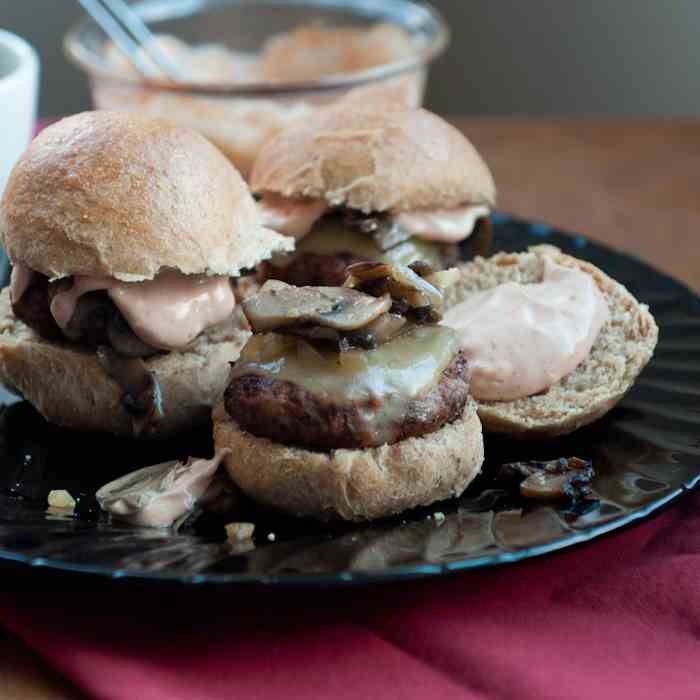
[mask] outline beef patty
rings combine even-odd
[[[96,291],[87,293],[80,298],[65,333],[57,324],[51,312],[50,306],[54,296],[60,291],[70,288],[71,282],[68,278],[51,283],[45,275],[36,274],[22,296],[12,304],[13,314],[38,334],[48,340],[77,342],[91,348],[110,346],[122,355],[137,357],[144,357],[155,354],[158,350],[147,345],[136,337],[105,291]]]
[[[349,265],[359,262],[366,262],[367,260],[348,252],[343,252],[332,255],[300,252],[294,258],[287,266],[277,267],[270,263],[265,266],[264,275],[265,279],[276,279],[297,286],[342,286],[346,278],[346,269]]]
[[[415,437],[434,432],[461,416],[468,397],[469,386],[466,357],[460,351],[443,372],[439,382],[423,395],[409,399],[399,418],[395,420],[382,416],[382,401],[370,399],[364,402],[336,402],[320,398],[294,383],[252,374],[234,378],[225,391],[225,404],[228,414],[245,430],[259,437],[264,437],[279,443],[321,450],[374,447],[387,442],[392,444],[410,437]],[[382,421],[381,442],[377,438],[376,421]]]
[[[53,340],[68,339],[56,322],[51,312],[51,303],[56,293],[70,288],[72,282],[68,279],[50,282],[45,275],[35,274],[30,284],[21,297],[12,304],[13,314],[45,339]],[[118,312],[105,292],[97,291],[83,295],[79,302],[81,327],[75,329],[75,333],[80,335],[80,341],[87,345],[94,346],[110,344],[107,338],[107,326],[112,317]]]
[[[58,340],[64,337],[50,310],[50,284],[48,279],[45,275],[35,274],[29,285],[20,298],[12,303],[12,311],[15,317],[22,321],[39,335],[49,340]]]

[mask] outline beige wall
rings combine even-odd
[[[525,114],[700,114],[700,0],[433,0],[452,25],[453,43],[450,52],[434,69],[428,102],[437,111],[453,113]],[[43,67],[41,114],[63,113],[88,107],[87,91],[76,71],[65,62],[60,45],[62,34],[80,12],[75,0],[0,0],[0,26],[25,35],[41,52]]]
[[[574,114],[700,114],[700,0],[437,0],[436,5],[442,9],[454,30],[453,47],[438,67],[441,79],[432,83],[431,97],[441,110],[482,113]]]

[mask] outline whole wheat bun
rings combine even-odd
[[[569,433],[600,418],[621,400],[652,356],[658,339],[658,328],[647,306],[639,303],[625,288],[591,264],[564,254],[554,246],[540,245],[518,254],[500,253],[490,258],[478,258],[460,267],[461,278],[448,292],[447,305],[451,306],[464,300],[472,293],[488,289],[509,281],[527,284],[542,281],[545,256],[549,257],[562,266],[576,268],[592,276],[608,305],[611,317],[603,326],[587,358],[572,372],[551,387],[546,393],[510,401],[478,401],[478,414],[486,431],[526,438],[552,437]]]
[[[124,436],[132,436],[132,422],[121,401],[122,391],[98,364],[94,352],[73,344],[48,341],[42,338],[12,314],[8,288],[0,292],[0,382],[23,396],[50,422],[69,428],[92,431],[104,431]],[[173,352],[145,360],[147,367],[156,373],[162,388],[165,416],[151,437],[166,437],[208,421],[212,407],[220,400],[228,380],[229,362],[235,360],[250,334],[242,329],[236,319],[204,332],[186,351]]]
[[[364,449],[341,449],[329,452],[318,452],[272,442],[243,431],[228,415],[222,403],[213,413],[215,445],[232,449],[224,462],[231,479],[252,499],[295,515],[325,520],[365,521],[397,513],[407,509],[460,495],[480,471],[484,455],[482,429],[473,403],[470,399],[461,418],[433,433],[404,440],[396,444]]]
[[[492,206],[495,200],[495,185],[489,169],[471,143],[456,129],[439,117],[423,109],[413,109],[386,99],[369,107],[347,101],[319,109],[285,129],[263,147],[254,165],[251,177],[251,188],[258,193],[275,193],[291,198],[307,197],[325,200],[331,206],[343,205],[366,212],[379,211],[403,211],[424,208],[452,208],[468,204]]]
[[[290,240],[260,226],[256,206],[243,180],[226,158],[199,133],[161,121],[136,115],[96,110],[68,117],[40,132],[12,170],[0,207],[0,238],[12,262],[21,262],[53,279],[75,274],[106,275],[130,282],[153,278],[161,268],[172,268],[187,274],[200,273],[233,276],[269,257],[272,252],[289,249]]]

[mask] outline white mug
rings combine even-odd
[[[36,116],[39,70],[39,59],[34,49],[26,41],[11,33],[0,29],[0,197],[12,168],[31,140]]]

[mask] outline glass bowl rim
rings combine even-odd
[[[90,79],[96,78],[122,87],[178,94],[218,97],[269,97],[340,91],[376,83],[411,72],[427,65],[442,54],[450,44],[450,32],[447,24],[440,12],[432,5],[422,0],[383,0],[383,7],[411,6],[425,12],[436,28],[435,34],[425,46],[419,48],[413,56],[383,64],[364,70],[325,76],[319,79],[290,82],[244,83],[231,84],[194,82],[175,82],[165,79],[145,79],[117,76],[107,68],[105,62],[99,63],[94,52],[86,47],[82,39],[83,34],[96,24],[89,15],[80,19],[66,32],[63,43],[64,52],[71,62],[86,73]],[[358,12],[361,8],[372,7],[366,2],[355,0],[237,0],[231,5],[279,6],[342,9]],[[175,13],[168,14],[166,5],[156,0],[143,0],[133,6],[144,18],[146,23],[176,17]],[[158,14],[157,18],[148,16],[148,9]]]

